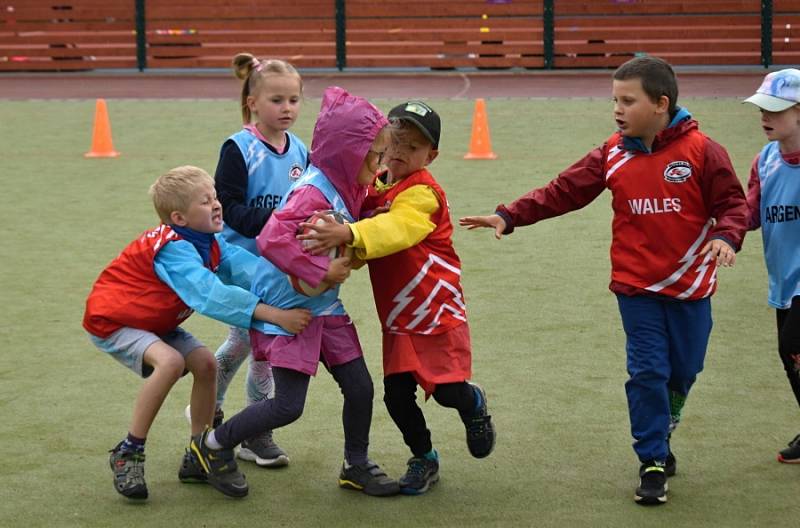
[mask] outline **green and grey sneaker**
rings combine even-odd
[[[427,492],[430,487],[439,481],[439,466],[438,453],[433,451],[432,457],[413,457],[408,460],[408,468],[406,474],[399,479],[400,493],[407,495],[418,495]]]
[[[144,470],[145,454],[140,452],[121,450],[121,443],[110,451],[109,463],[114,476],[114,485],[117,492],[130,499],[145,499],[149,496],[144,476]]]
[[[800,435],[797,435],[788,445],[788,447],[780,451],[777,457],[777,460],[782,463],[792,464],[796,464],[800,463]]]
[[[190,444],[191,450],[207,476],[208,483],[225,495],[238,498],[245,497],[250,490],[244,475],[238,469],[232,449],[211,449],[206,444],[206,438],[212,429],[206,429],[205,431],[193,437]]]
[[[388,477],[384,471],[375,463],[369,460],[364,464],[348,465],[346,461],[343,463],[338,482],[340,487],[363,492],[368,495],[375,496],[385,496],[396,495],[399,491],[399,485],[397,481]]]
[[[667,502],[667,492],[668,490],[667,477],[664,464],[656,461],[649,461],[642,464],[639,471],[640,483],[635,492],[634,500],[639,504],[646,505],[659,505]]]
[[[179,480],[183,483],[207,483],[207,476],[197,458],[191,450],[192,449],[187,448],[182,460],[182,463],[178,473]]]
[[[256,437],[243,441],[238,452],[238,458],[243,460],[255,462],[258,466],[271,468],[286,467],[289,463],[289,458],[285,451],[280,448],[273,440],[272,430]]]

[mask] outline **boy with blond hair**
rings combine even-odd
[[[261,303],[257,296],[249,292],[249,275],[260,264],[257,257],[217,236],[223,229],[221,205],[217,199],[213,180],[202,168],[183,166],[171,170],[157,179],[149,191],[162,224],[145,232],[132,242],[101,272],[87,300],[83,323],[93,344],[145,380],[135,401],[133,415],[127,436],[111,450],[110,462],[116,491],[129,499],[146,499],[149,493],[144,479],[145,441],[152,424],[171,387],[188,371],[194,379],[191,395],[192,415],[191,434],[199,434],[213,419],[216,385],[216,363],[212,352],[179,325],[195,311],[229,324],[248,328],[262,321],[276,324],[293,333],[301,332],[311,317],[306,310],[283,310]],[[181,481],[205,479],[188,450],[178,476]]]
[[[743,191],[725,149],[701,132],[688,110],[677,106],[678,84],[670,64],[651,55],[631,59],[614,72],[612,88],[614,121],[618,130],[605,141],[543,188],[532,190],[509,205],[499,205],[493,215],[461,218],[460,224],[471,229],[486,227],[493,229],[497,239],[517,228],[585,207],[607,188],[612,194],[611,292],[615,292],[626,338],[628,380],[626,384],[633,445],[640,462],[639,483],[634,496],[636,503],[657,505],[667,502],[667,478],[676,472],[676,461],[668,440],[678,423],[689,391],[702,369],[712,325],[710,298],[717,286],[717,265],[732,266],[745,234],[746,206]]]

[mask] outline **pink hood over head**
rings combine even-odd
[[[322,171],[340,194],[352,216],[357,218],[368,187],[357,183],[357,178],[368,151],[377,135],[388,123],[387,118],[373,105],[363,98],[351,95],[341,87],[329,87],[324,91],[320,111],[314,129],[310,157],[311,163]]]

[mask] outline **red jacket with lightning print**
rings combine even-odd
[[[430,218],[436,226],[432,232],[418,244],[397,253],[368,261],[376,305],[384,332],[404,334],[440,334],[466,322],[466,310],[460,281],[461,265],[452,243],[452,226],[445,193],[427,170],[423,169],[410,175],[383,193],[369,195],[363,209],[371,209],[391,203],[398,194],[415,185],[426,185],[433,189],[439,200],[440,207]]]

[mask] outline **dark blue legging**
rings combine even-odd
[[[777,309],[778,343],[779,355],[797,402],[800,406],[800,373],[793,357],[800,354],[800,296],[792,298],[792,303],[789,309]]]
[[[275,398],[260,401],[247,407],[214,430],[215,439],[225,448],[232,448],[245,440],[292,423],[302,415],[310,379],[309,375],[289,369],[273,366],[275,389]],[[345,456],[350,464],[366,463],[367,458],[374,392],[372,381],[363,357],[341,365],[331,367],[330,371],[339,386],[344,398],[342,417],[345,440]]]

